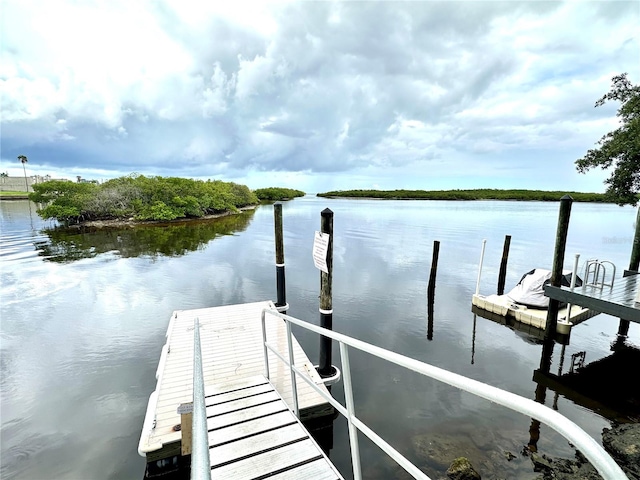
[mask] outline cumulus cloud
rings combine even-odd
[[[576,174],[572,163],[615,124],[615,107],[593,109],[593,102],[608,90],[611,77],[626,70],[634,82],[640,81],[638,24],[640,13],[637,2],[307,2],[200,2],[194,1],[35,2],[12,0],[4,3],[0,76],[2,111],[2,169],[22,153],[30,157],[29,167],[75,174],[76,169],[113,176],[134,171],[151,174],[226,178],[262,186],[284,179],[308,185],[310,191],[378,185],[384,188],[508,187],[529,177],[529,188],[557,188],[553,181],[571,183],[576,190],[603,189],[599,184]],[[538,174],[551,168],[563,172],[552,181]]]

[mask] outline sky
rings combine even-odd
[[[627,71],[632,84],[640,83],[640,1],[444,1],[390,1],[206,2],[199,0],[2,0],[0,59],[0,171],[23,176],[18,154],[28,156],[27,174],[67,178],[107,179],[133,173],[231,181],[255,188],[284,185],[313,193],[339,189],[394,189],[517,188],[593,192],[603,192],[608,171],[577,173],[574,162],[617,125],[616,102],[594,109],[595,101],[609,90],[613,76]]]

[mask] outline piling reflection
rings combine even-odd
[[[565,349],[562,347],[557,374],[551,373],[551,352],[544,350],[540,369],[535,371],[533,379],[540,386],[551,389],[556,393],[614,422],[621,423],[640,423],[640,383],[629,378],[629,366],[640,364],[640,349],[626,342],[624,338],[618,338],[612,349],[612,355],[587,363],[588,352],[582,351],[571,355],[571,362],[565,367]],[[556,410],[558,403],[554,401]]]
[[[164,224],[142,225],[102,228],[92,227],[67,228],[58,227],[41,230],[48,238],[33,243],[39,255],[50,262],[67,263],[94,257],[110,252],[124,258],[143,256],[157,257],[164,256],[176,257],[205,248],[208,243],[218,237],[244,231],[250,223],[255,211],[251,210],[239,214],[213,219]]]

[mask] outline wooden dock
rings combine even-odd
[[[636,274],[616,279],[613,287],[605,286],[587,286],[575,288],[573,292],[568,287],[554,287],[550,285],[545,286],[545,295],[553,299],[578,305],[600,312],[605,313],[627,320],[640,323],[640,305],[635,300],[636,293],[640,286],[640,275]]]
[[[146,457],[148,463],[181,456],[181,435],[180,429],[181,417],[176,410],[180,404],[192,402],[193,390],[193,337],[194,319],[199,318],[205,394],[216,394],[221,386],[244,382],[249,378],[265,374],[262,342],[261,313],[264,308],[276,309],[271,301],[260,302],[211,308],[177,311],[172,314],[167,331],[167,341],[162,350],[160,361],[156,374],[157,382],[156,389],[150,397],[138,450],[141,455]],[[302,379],[297,379],[297,385],[300,415],[303,420],[333,415],[334,409]],[[289,408],[293,410],[293,404],[290,371],[275,355],[269,353],[270,381]],[[281,354],[287,356],[286,328],[283,319],[272,317],[267,319],[267,339],[270,344],[278,346]],[[326,388],[309,359],[294,337],[293,343],[294,361],[297,367],[304,369],[321,389]]]

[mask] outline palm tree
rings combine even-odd
[[[26,173],[26,169],[25,165],[28,161],[27,157],[23,155],[19,155],[17,158],[22,164],[24,173],[26,190],[27,194],[28,192],[28,183]]]

